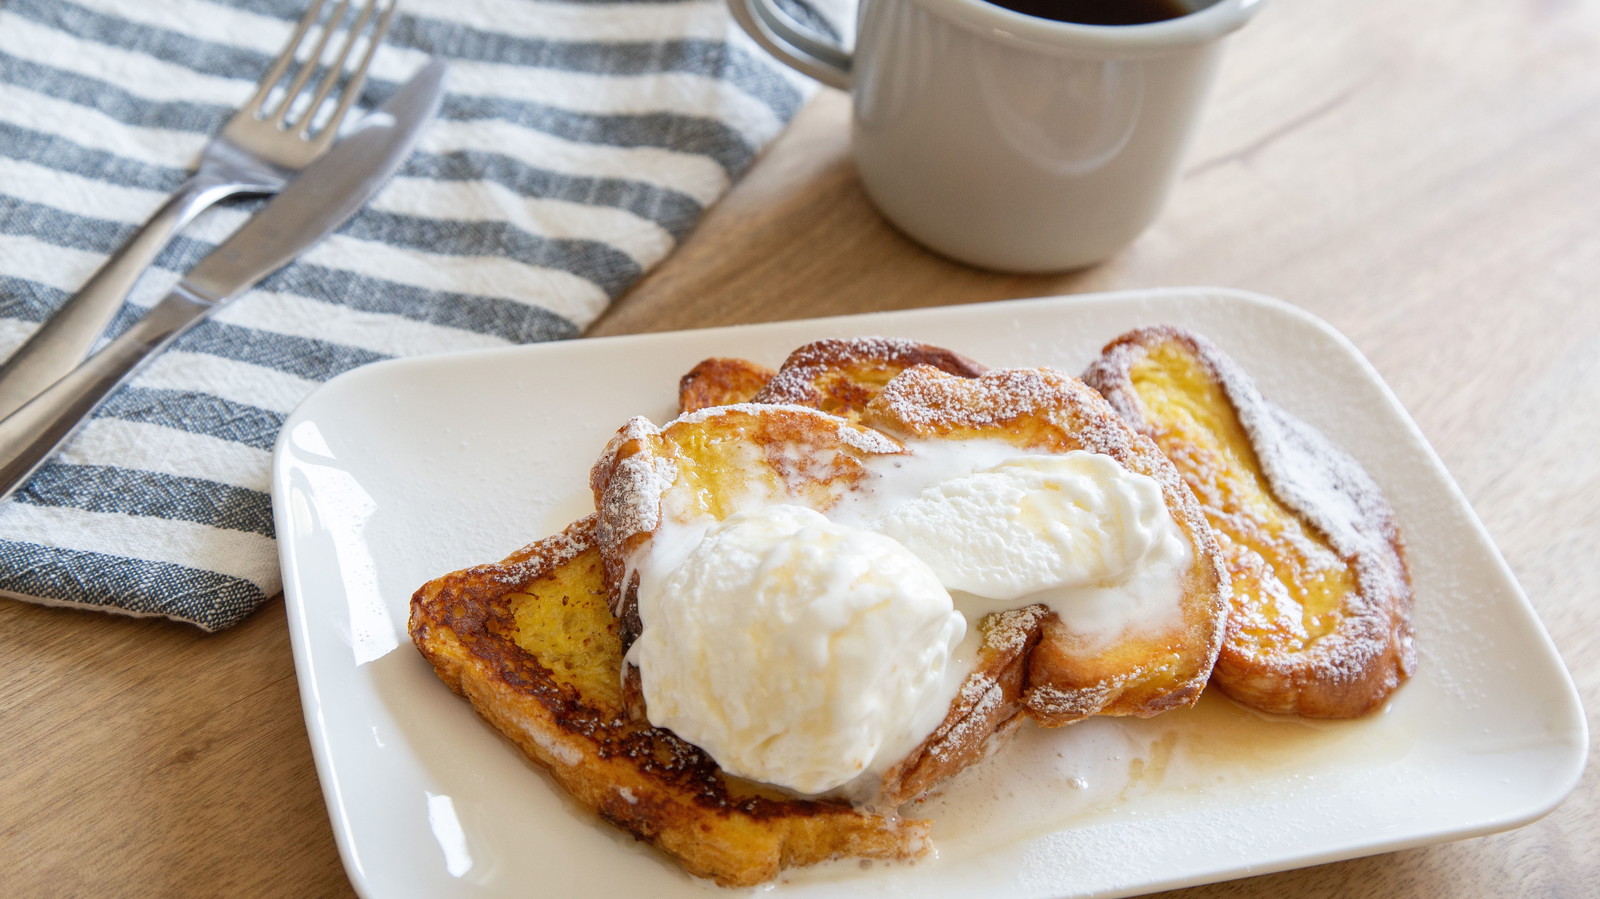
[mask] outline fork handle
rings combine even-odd
[[[137,281],[172,237],[198,214],[221,199],[241,193],[267,191],[266,186],[241,183],[238,179],[202,171],[188,179],[166,203],[72,296],[0,366],[0,420],[12,414],[84,360]]]
[[[110,394],[142,367],[143,363],[194,324],[217,303],[192,291],[182,282],[130,328],[0,423],[0,501],[10,496],[79,427]]]

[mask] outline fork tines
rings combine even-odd
[[[316,143],[331,140],[335,129],[328,125],[339,122],[361,91],[369,64],[387,29],[395,7],[395,0],[334,0],[313,0],[283,52],[278,56],[247,106],[256,109],[256,117]],[[306,92],[306,86],[319,77],[314,93]]]

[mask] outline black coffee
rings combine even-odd
[[[1129,25],[1150,23],[1180,17],[1192,11],[1177,0],[988,0],[996,5],[1028,15],[1065,22],[1096,25]]]

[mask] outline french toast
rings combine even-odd
[[[927,851],[928,822],[898,817],[892,811],[993,752],[1026,720],[1054,727],[1095,715],[1151,715],[1196,701],[1209,676],[1232,695],[1217,676],[1238,609],[1229,600],[1231,562],[1180,469],[1128,414],[1073,377],[1046,369],[993,371],[950,351],[906,341],[871,338],[811,343],[793,352],[777,372],[741,359],[706,359],[679,382],[680,416],[662,427],[637,418],[620,429],[590,473],[598,513],[497,563],[456,572],[426,584],[412,599],[410,634],[439,676],[585,807],[676,858],[687,871],[730,887],[762,883],[784,869],[834,858],[904,859]],[[851,805],[836,793],[810,798],[730,774],[700,748],[645,719],[638,669],[623,660],[640,630],[634,557],[666,516],[691,511],[720,520],[747,503],[790,503],[825,512],[852,494],[875,489],[875,467],[933,441],[943,445],[1003,443],[1040,456],[1087,450],[1151,480],[1191,552],[1181,573],[1182,602],[1174,616],[1109,643],[1092,641],[1044,604],[1031,603],[978,617],[975,658],[944,718],[918,746],[882,773],[870,805]],[[689,505],[662,501],[673,485]]]
[[[897,375],[913,366],[926,365],[956,376],[975,377],[987,370],[986,366],[948,349],[900,338],[868,337],[847,339],[824,339],[799,347],[788,356],[778,371],[750,400],[757,403],[807,406],[853,420],[857,419],[870,400]]]
[[[1226,590],[1212,533],[1171,465],[1155,446],[1129,429],[1100,396],[1070,376],[1045,370],[990,371],[977,377],[954,375],[929,365],[913,365],[879,386],[839,391],[865,427],[807,406],[748,404],[699,410],[660,427],[636,418],[619,432],[592,471],[591,482],[600,516],[598,531],[613,611],[622,622],[625,642],[639,635],[637,572],[631,562],[670,515],[723,518],[748,503],[791,503],[826,512],[850,492],[875,489],[871,458],[906,454],[899,437],[927,441],[1002,441],[1025,453],[1062,454],[1078,449],[1110,457],[1128,470],[1152,478],[1192,554],[1180,578],[1181,610],[1174,616],[1110,644],[1090,640],[1041,606],[1031,606],[1027,615],[1039,627],[1040,639],[1027,653],[1022,705],[1031,719],[1053,727],[1098,714],[1147,716],[1197,700],[1221,643]],[[969,763],[988,749],[979,741],[966,756]],[[664,499],[669,493],[683,499],[669,512]],[[785,376],[783,368],[758,399]],[[817,379],[810,375],[795,382],[808,387]]]
[[[557,535],[528,545],[500,563],[465,569],[428,582],[412,598],[408,628],[414,642],[444,682],[553,777],[574,799],[606,820],[675,857],[687,871],[728,887],[768,882],[783,869],[841,857],[903,860],[925,852],[928,823],[860,810],[842,802],[801,799],[726,774],[699,749],[631,715],[621,681],[622,644],[606,599],[591,515]],[[902,777],[909,786],[940,776],[936,752],[923,761],[909,760]],[[983,724],[992,704],[976,694],[951,729]],[[1008,673],[997,664],[993,673],[1002,679]]]
[[[973,377],[987,370],[986,366],[948,349],[900,338],[868,337],[818,340],[791,351],[778,372],[743,358],[714,357],[703,360],[679,380],[679,414],[714,406],[749,402],[808,406],[854,420],[870,400],[891,378],[914,365],[931,365],[956,376]]]
[[[1207,338],[1172,326],[1134,330],[1113,340],[1083,375],[1131,425],[1155,441],[1179,469],[1218,535],[1233,591],[1227,633],[1211,681],[1228,696],[1260,710],[1319,718],[1352,718],[1376,710],[1416,666],[1411,619],[1412,597],[1402,541],[1393,512],[1366,470],[1318,431],[1263,398],[1247,374]]]
[[[749,402],[776,374],[774,370],[742,358],[712,357],[701,362],[679,379],[679,413],[691,412],[707,407]]]

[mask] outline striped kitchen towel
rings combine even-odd
[[[800,107],[812,87],[748,43],[719,0],[402,0],[387,42],[376,57],[362,106],[378,104],[431,56],[453,63],[441,112],[397,177],[344,229],[186,335],[111,399],[66,448],[0,509],[0,594],[15,598],[181,620],[211,631],[233,625],[281,590],[269,497],[270,455],[278,429],[294,405],[320,383],[346,370],[381,359],[574,337],[676,244]],[[21,343],[184,179],[206,141],[246,98],[309,0],[0,0],[0,359]],[[207,212],[164,253],[111,329],[122,330],[263,201],[251,199]]]

